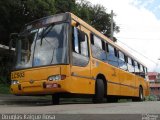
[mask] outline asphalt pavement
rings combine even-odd
[[[39,97],[39,96],[35,97],[31,96],[23,96],[5,95],[1,94],[0,97],[0,113],[3,114],[23,114],[21,115],[28,114],[39,114],[44,115],[48,114],[53,116],[55,115],[55,119],[68,119],[75,118],[81,120],[83,117],[83,120],[93,120],[93,118],[97,119],[102,118],[98,120],[105,118],[105,120],[140,120],[138,119],[145,120],[160,120],[160,101],[153,101],[137,102],[133,102],[115,103],[111,103],[93,104],[90,99],[80,99],[82,100],[76,99],[68,99],[66,100],[62,99],[60,105],[52,105],[51,102],[51,97],[49,96],[43,96]]]

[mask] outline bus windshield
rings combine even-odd
[[[68,23],[61,23],[57,24],[51,24],[47,26],[32,30],[22,33],[17,41],[16,52],[16,59],[17,57],[16,63],[16,67],[14,68],[19,69],[33,67],[49,65],[58,64],[67,64],[67,58],[68,54],[67,50],[68,42]]]

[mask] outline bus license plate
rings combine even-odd
[[[47,83],[46,88],[58,88],[58,84],[56,83],[52,83],[54,84],[48,84]]]

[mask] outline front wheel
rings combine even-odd
[[[102,79],[97,79],[96,81],[95,90],[95,94],[93,98],[93,103],[102,103],[103,101],[103,100],[105,93],[105,88],[104,83]]]

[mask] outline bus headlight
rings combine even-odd
[[[19,84],[19,81],[17,80],[12,80],[11,83],[12,85]]]
[[[52,75],[54,76],[49,76],[48,79],[50,81],[63,80],[66,78],[66,75]]]

